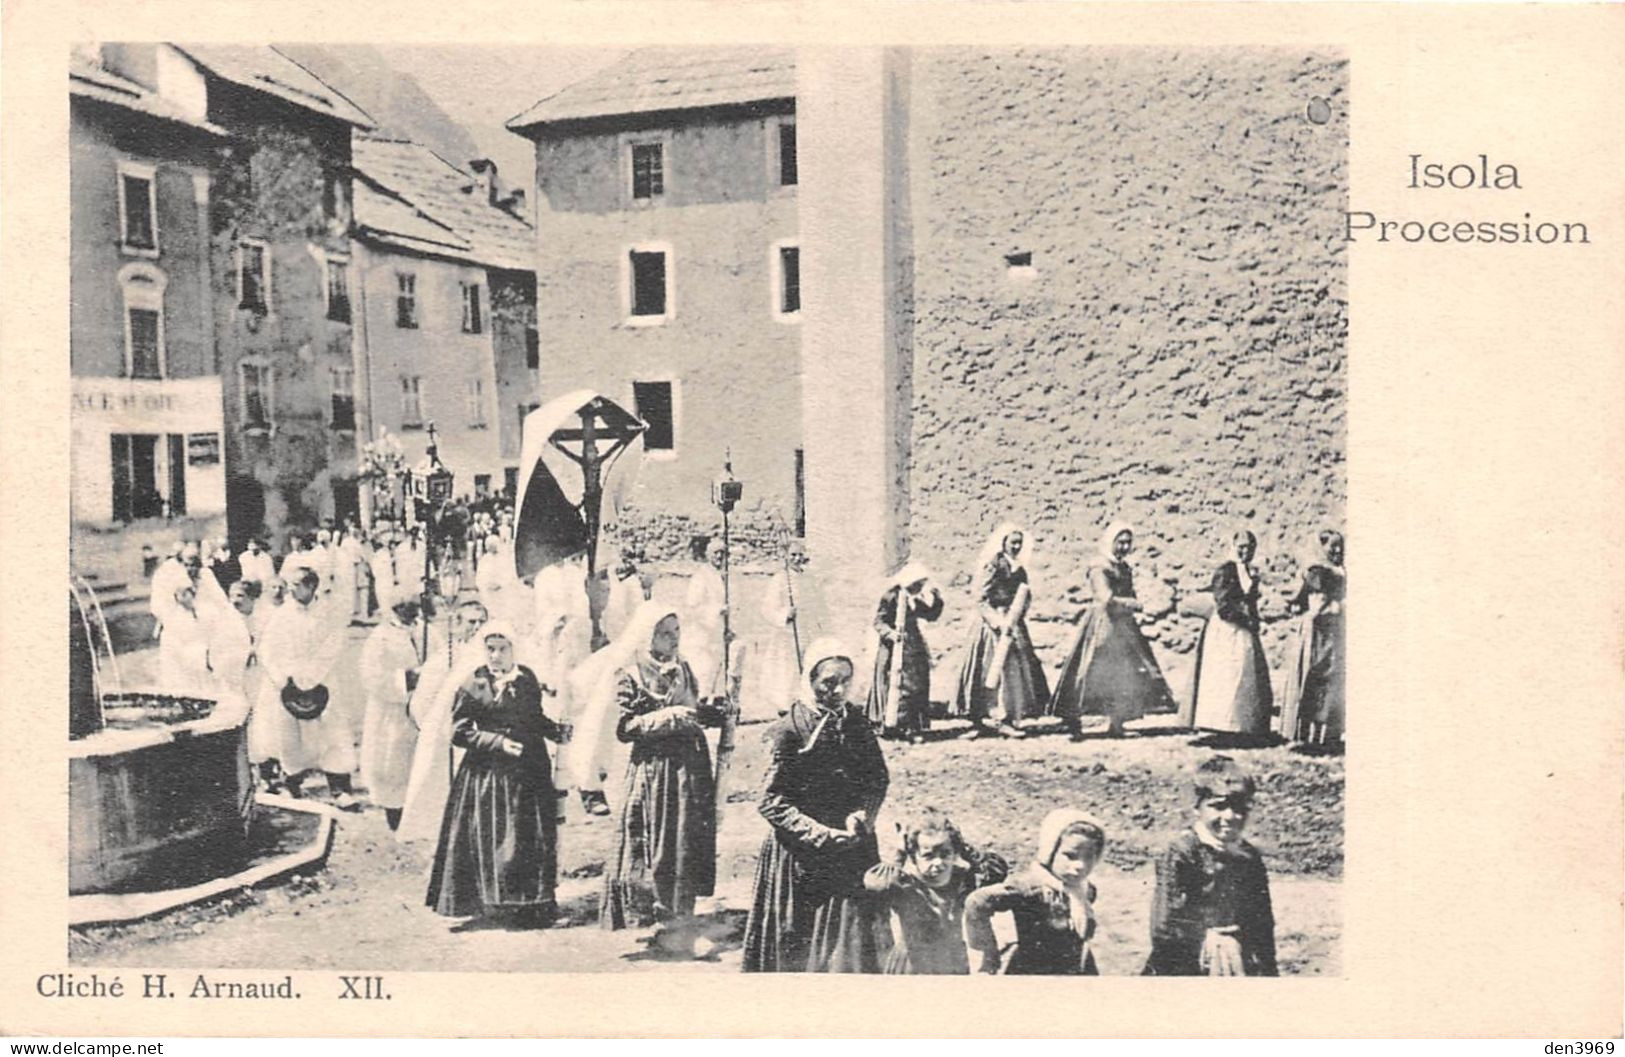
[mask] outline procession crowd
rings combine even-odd
[[[930,570],[914,562],[895,573],[877,602],[873,678],[865,701],[850,699],[860,654],[829,638],[801,648],[797,608],[804,562],[792,549],[759,596],[764,635],[725,635],[730,601],[720,540],[692,573],[682,605],[654,601],[655,572],[622,554],[590,581],[582,557],[543,569],[527,584],[514,572],[512,517],[500,508],[468,522],[477,557],[473,590],[458,591],[443,622],[423,614],[423,542],[385,521],[368,532],[330,528],[296,541],[278,565],[257,540],[236,556],[186,543],[152,573],[162,681],[169,692],[247,701],[250,757],[267,787],[300,797],[307,776],[322,771],[336,807],[357,809],[354,773],[399,840],[435,847],[425,902],[441,915],[543,927],[553,923],[560,828],[571,796],[590,814],[614,816],[618,832],[598,915],[607,929],[660,925],[659,943],[701,957],[715,945],[695,909],[715,891],[720,793],[736,720],[769,719],[770,762],[757,807],[771,829],[761,846],[744,940],[745,971],[1094,973],[1095,891],[1088,879],[1110,836],[1088,812],[1060,805],[1040,825],[1033,862],[1018,870],[970,842],[943,809],[898,823],[898,849],[883,861],[875,826],[890,783],[881,738],[920,740],[932,723],[931,654],[921,626],[940,619],[945,602]],[[1300,560],[1296,635],[1277,691],[1259,638],[1257,538],[1241,530],[1211,580],[1213,611],[1200,640],[1192,692],[1178,705],[1136,620],[1131,527],[1111,524],[1086,575],[1093,594],[1052,687],[1025,626],[1033,595],[1026,534],[1014,524],[995,529],[973,565],[978,613],[947,707],[974,736],[1026,737],[1025,720],[1054,715],[1076,739],[1095,716],[1111,737],[1145,714],[1180,712],[1181,725],[1246,740],[1267,738],[1273,723],[1287,740],[1328,745],[1343,740],[1343,537],[1319,531]],[[1192,775],[1193,820],[1157,861],[1148,974],[1274,975],[1276,967],[1268,878],[1259,852],[1242,838],[1256,784],[1231,758],[1212,755]],[[359,737],[329,698],[347,627],[376,610],[358,665],[366,705]],[[990,922],[1007,911],[1015,923],[1015,948],[1002,951]],[[590,608],[600,610],[609,644],[593,651]]]

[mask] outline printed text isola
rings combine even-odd
[[[1494,217],[1461,215],[1391,216],[1360,210],[1349,210],[1346,219],[1346,237],[1348,242],[1409,243],[1477,243],[1590,244],[1588,226],[1583,222],[1536,217],[1527,211]],[[1517,165],[1509,162],[1492,162],[1486,153],[1470,161],[1442,162],[1415,153],[1408,155],[1408,190],[1515,191],[1523,190]]]

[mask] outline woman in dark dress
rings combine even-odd
[[[1097,927],[1093,906],[1097,890],[1086,880],[1103,853],[1106,838],[1102,825],[1090,815],[1073,808],[1051,810],[1041,822],[1035,859],[1029,866],[1002,882],[978,889],[968,898],[965,909],[965,934],[968,947],[977,954],[977,972],[1019,975],[1098,975],[1090,944]],[[990,920],[999,911],[1012,913],[1017,937],[1013,950],[1001,953]]]
[[[668,607],[649,601],[640,608],[617,644],[629,654],[612,675],[618,711],[617,740],[632,746],[620,809],[618,847],[606,877],[600,922],[608,930],[660,922],[681,922],[692,916],[697,898],[713,894],[716,857],[714,781],[704,727],[720,724],[723,710],[699,699],[692,671],[679,654],[680,627],[678,615]]]
[[[1025,735],[1014,723],[1040,715],[1050,695],[1046,676],[1033,648],[1024,617],[1032,596],[1026,564],[1032,549],[1024,531],[1010,522],[1000,525],[985,543],[975,565],[977,603],[980,619],[974,623],[958,682],[951,714],[972,719],[971,735],[990,729],[1010,738]],[[992,677],[1002,639],[1009,638],[1000,673]]]
[[[786,715],[767,732],[772,750],[759,810],[773,828],[761,848],[744,942],[744,972],[874,973],[881,970],[889,938],[883,905],[864,889],[864,874],[880,860],[872,823],[885,799],[889,778],[883,755],[861,707],[846,698],[854,672],[850,652],[827,638],[808,649],[808,700],[793,702]]]
[[[481,632],[487,660],[457,692],[452,713],[452,743],[465,751],[445,808],[425,903],[440,914],[457,918],[507,912],[527,917],[535,924],[545,924],[554,917],[557,844],[555,801],[547,741],[561,742],[562,730],[543,713],[541,688],[532,670],[514,663],[514,632],[501,623],[489,625]]]
[[[1311,540],[1300,563],[1302,584],[1291,604],[1294,611],[1302,613],[1289,653],[1282,694],[1280,733],[1291,741],[1315,744],[1334,744],[1343,741],[1346,715],[1344,691],[1345,673],[1344,642],[1346,575],[1344,567],[1344,540],[1341,534],[1327,528]]]
[[[1231,538],[1231,558],[1215,570],[1210,589],[1215,608],[1199,639],[1190,701],[1183,718],[1186,727],[1254,737],[1269,734],[1273,702],[1268,661],[1259,636],[1260,577],[1252,563],[1257,547],[1256,536],[1244,529]]]
[[[1122,736],[1126,722],[1151,713],[1170,713],[1176,710],[1170,690],[1149,645],[1138,626],[1136,615],[1142,607],[1134,592],[1132,570],[1126,560],[1135,540],[1132,528],[1117,521],[1104,530],[1100,544],[1100,555],[1087,572],[1093,594],[1060,674],[1048,710],[1065,721],[1075,739],[1081,736],[1081,716],[1106,716],[1111,736]]]
[[[910,562],[898,574],[880,601],[874,623],[879,640],[867,706],[868,721],[884,737],[906,736],[917,742],[929,725],[931,657],[920,623],[937,621],[943,611],[943,600],[936,588],[928,585],[931,573],[923,564]],[[897,665],[898,700],[894,716],[887,715],[894,665]],[[894,651],[900,648],[902,653],[899,665]],[[899,614],[899,598],[907,600]],[[900,630],[896,624],[900,615],[904,624]]]

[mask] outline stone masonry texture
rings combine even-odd
[[[1088,591],[1084,574],[1104,525],[1119,518],[1137,527],[1135,573],[1149,634],[1163,652],[1188,653],[1201,630],[1200,600],[1233,528],[1248,526],[1259,538],[1266,645],[1279,665],[1301,542],[1321,526],[1342,527],[1345,511],[1347,268],[1339,224],[1346,206],[1348,66],[1337,54],[1273,49],[1094,49],[983,51],[958,48],[914,52],[909,136],[914,254],[911,456],[908,465],[911,551],[950,582],[948,618],[930,633],[938,653],[957,652],[973,609],[969,587],[971,559],[995,523],[1007,518],[1030,528],[1035,547],[1032,634],[1048,664],[1058,665]],[[1310,124],[1305,107],[1317,95],[1333,104],[1330,123]],[[1012,274],[1006,256],[1030,252],[1033,275]]]

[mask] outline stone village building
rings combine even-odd
[[[1290,48],[845,48],[777,52],[652,50],[556,96],[509,123],[537,143],[540,331],[544,347],[543,396],[588,381],[614,394],[666,375],[681,383],[675,464],[645,466],[640,488],[697,517],[721,446],[732,443],[736,470],[760,496],[785,497],[786,455],[803,451],[806,538],[828,609],[817,622],[864,643],[883,576],[909,556],[931,564],[948,587],[948,617],[928,635],[939,654],[956,655],[973,614],[969,566],[983,538],[1004,518],[1028,526],[1035,544],[1033,638],[1053,665],[1087,592],[1082,574],[1104,525],[1119,517],[1137,526],[1136,577],[1151,637],[1175,655],[1190,650],[1202,621],[1196,607],[1233,528],[1246,524],[1259,536],[1267,621],[1282,615],[1300,541],[1322,526],[1341,526],[1345,512],[1347,264],[1339,227],[1346,206],[1348,69],[1342,55]],[[797,324],[779,322],[773,248],[796,245]],[[774,184],[774,134],[793,118],[797,162],[793,192]],[[1314,98],[1330,103],[1329,123],[1306,119]],[[665,301],[652,280],[663,258]]]
[[[650,49],[535,104],[507,125],[536,144],[538,328],[544,355],[539,383],[545,397],[581,387],[596,388],[634,410],[650,425],[626,531],[656,553],[678,552],[693,530],[708,531],[718,519],[709,491],[731,447],[734,474],[748,484],[736,526],[760,534],[779,520],[793,527],[801,522],[800,301],[794,55],[788,49],[718,48],[690,50]]]
[[[142,547],[163,553],[173,539],[229,536],[237,546],[250,534],[313,526],[319,516],[342,513],[353,491],[355,441],[327,417],[331,379],[350,361],[349,327],[326,320],[322,292],[348,254],[349,130],[370,125],[365,113],[273,48],[110,43],[75,47],[70,60],[72,467],[72,569],[91,579],[116,625],[145,619]]]
[[[355,322],[358,374],[352,397],[361,437],[379,437],[381,428],[397,436],[409,464],[423,457],[426,423],[436,424],[439,457],[456,476],[458,493],[477,495],[517,489],[521,416],[537,405],[539,349],[535,327],[534,231],[522,217],[524,193],[502,195],[493,164],[481,159],[464,171],[418,143],[358,134],[353,143],[356,184],[348,314]],[[392,501],[367,489],[362,501],[380,515],[390,506],[400,515],[399,495]]]

